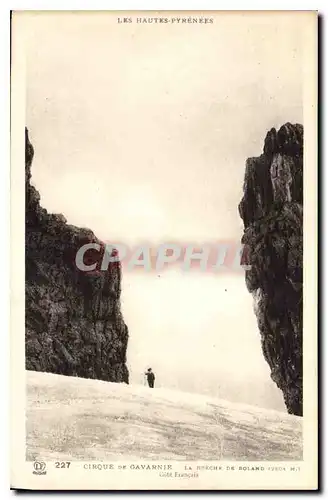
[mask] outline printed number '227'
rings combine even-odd
[[[71,462],[55,462],[55,467],[58,468],[69,468]]]

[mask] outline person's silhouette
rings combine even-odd
[[[145,374],[146,375],[148,384],[150,388],[154,388],[155,374],[153,373],[151,368],[149,368]]]

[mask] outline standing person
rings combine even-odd
[[[155,374],[153,373],[151,368],[149,368],[145,374],[146,375],[148,384],[150,388],[154,388]]]

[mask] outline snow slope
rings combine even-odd
[[[150,389],[144,386],[117,384],[100,381],[27,371],[27,460],[95,460],[99,461],[148,459],[201,460],[296,460],[302,459],[302,418],[270,410],[236,404],[205,396],[164,389]]]

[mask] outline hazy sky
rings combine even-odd
[[[27,112],[26,121],[35,150],[32,180],[40,192],[42,205],[50,211],[64,214],[69,223],[91,228],[100,239],[133,243],[146,241],[153,245],[167,240],[204,242],[211,240],[230,239],[240,241],[242,226],[237,207],[241,197],[246,158],[261,154],[266,131],[288,121],[302,123],[302,15],[215,15],[213,24],[117,24],[117,15],[68,13],[64,14],[33,14],[26,18],[27,86]],[[160,274],[124,273],[122,295],[123,313],[130,332],[128,359],[132,382],[142,383],[144,369],[152,365],[159,385],[210,393],[226,399],[237,400],[284,410],[281,394],[270,379],[269,370],[261,353],[260,338],[252,305],[252,298],[246,289],[243,274],[222,274],[180,273],[176,270]]]

